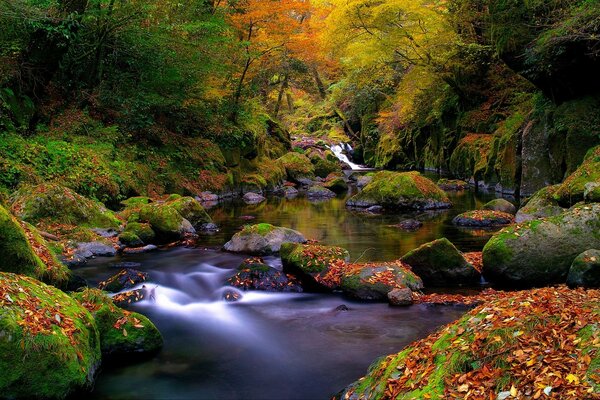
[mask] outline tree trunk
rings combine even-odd
[[[321,99],[325,99],[326,95],[326,93],[324,85],[322,81],[318,72],[317,68],[313,66],[312,69],[312,73],[316,83]]]

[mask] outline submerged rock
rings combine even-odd
[[[494,199],[483,206],[484,209],[487,210],[497,211],[513,215],[515,215],[517,211],[516,207],[510,202],[504,199]]]
[[[570,267],[567,279],[567,284],[571,287],[575,287],[600,288],[600,250],[592,249],[584,252],[577,256]]]
[[[328,199],[335,198],[336,194],[332,191],[322,186],[312,186],[307,192],[307,197],[310,199]]]
[[[158,247],[155,245],[147,245],[142,247],[128,248],[123,249],[123,253],[126,254],[138,254],[145,253],[153,251],[158,250]]]
[[[0,398],[64,398],[76,390],[91,388],[100,362],[100,340],[97,328],[90,313],[77,302],[61,291],[31,278],[10,273],[0,273]]]
[[[556,185],[554,186],[549,186],[538,191],[532,197],[528,199],[518,211],[516,215],[516,222],[519,223],[536,219],[554,216],[562,214],[566,208],[562,208],[554,198],[554,195],[560,186]]]
[[[292,276],[288,275],[281,271],[266,265],[262,259],[258,258],[253,258],[244,261],[238,268],[238,272],[232,277],[227,280],[227,284],[243,290],[258,290],[272,292],[302,292],[303,290],[299,282]]]
[[[486,279],[500,283],[524,285],[543,285],[553,283],[564,283],[572,263],[577,256],[588,249],[600,248],[600,204],[595,203],[588,205],[578,205],[560,215],[539,220],[528,221],[522,224],[504,229],[492,237],[483,249],[483,273]]]
[[[405,254],[400,260],[411,266],[412,270],[422,279],[425,285],[444,286],[469,285],[478,283],[480,279],[480,273],[470,264],[467,261],[459,250],[445,237],[423,245]]]
[[[390,225],[390,227],[398,228],[407,231],[415,231],[419,229],[423,226],[423,222],[412,219],[409,219],[402,221],[399,223],[394,225]]]
[[[242,231],[235,234],[224,246],[224,250],[232,252],[262,255],[266,255],[279,252],[283,242],[305,243],[306,239],[301,233],[291,229],[282,227],[277,227],[270,224],[262,223],[256,225],[246,226]]]
[[[389,209],[428,209],[447,208],[451,207],[451,203],[446,193],[437,187],[437,185],[417,172],[407,172],[403,173],[383,171],[376,174],[373,178],[372,182],[365,186],[361,192],[355,195],[348,200],[347,205],[351,207],[366,208],[376,205],[379,205]]]
[[[503,226],[513,224],[515,219],[513,215],[504,212],[488,210],[475,210],[466,212],[457,216],[453,219],[453,223],[458,226],[475,227],[488,227]]]
[[[148,279],[148,274],[144,272],[129,268],[120,271],[120,272],[106,280],[99,283],[98,286],[99,289],[114,293],[119,292],[123,290],[132,288],[137,285],[144,282]]]
[[[244,202],[248,204],[258,204],[265,201],[266,199],[265,197],[261,195],[256,193],[248,192],[243,197]]]

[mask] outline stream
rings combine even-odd
[[[424,337],[440,326],[455,320],[466,311],[461,307],[416,305],[405,308],[394,308],[385,304],[356,302],[335,294],[283,294],[256,292],[245,293],[241,301],[233,303],[223,301],[224,283],[245,257],[220,251],[220,247],[244,224],[266,222],[299,230],[309,238],[348,249],[353,261],[394,260],[421,244],[445,236],[463,251],[480,251],[492,232],[460,229],[451,225],[451,219],[458,213],[479,207],[496,196],[465,192],[450,195],[455,207],[443,212],[372,215],[347,210],[344,204],[348,195],[324,202],[310,202],[301,196],[295,199],[270,198],[265,203],[252,206],[237,201],[218,205],[207,211],[221,230],[214,235],[202,237],[198,248],[177,248],[153,253],[92,260],[76,272],[94,285],[119,271],[115,264],[122,262],[140,263],[136,268],[149,273],[151,281],[145,285],[155,288],[155,301],[146,300],[131,307],[148,316],[163,334],[165,341],[164,349],[151,359],[139,363],[104,366],[90,399],[327,399],[365,373],[368,367],[377,357],[397,352],[413,341]],[[405,232],[391,226],[407,218],[417,218],[425,224],[417,232]],[[265,257],[268,264],[281,268],[281,262],[278,257]],[[349,310],[336,310],[343,303]]]

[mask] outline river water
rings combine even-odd
[[[462,307],[416,305],[406,308],[394,308],[384,304],[354,302],[337,294],[274,294],[257,292],[245,293],[241,302],[229,303],[221,300],[225,281],[245,257],[221,252],[220,248],[243,224],[266,222],[299,230],[310,238],[347,248],[353,261],[393,260],[419,245],[444,236],[464,251],[480,250],[491,232],[458,229],[451,224],[452,217],[461,212],[479,207],[495,196],[464,192],[452,196],[454,208],[443,212],[384,215],[372,215],[346,210],[344,196],[325,202],[310,202],[304,198],[289,200],[273,198],[260,205],[250,206],[237,202],[216,206],[208,211],[221,229],[218,233],[201,238],[201,247],[172,249],[149,254],[95,260],[77,271],[93,285],[119,271],[112,264],[119,262],[138,262],[140,270],[150,273],[150,287],[156,287],[154,302],[144,301],[131,308],[148,316],[158,327],[165,339],[164,349],[153,358],[139,363],[113,365],[103,368],[90,399],[326,399],[365,373],[368,366],[377,357],[399,351],[409,343],[456,319],[466,311]],[[407,218],[423,220],[424,226],[416,232],[404,232],[391,226]],[[266,262],[280,268],[279,257],[267,257]],[[342,303],[348,307],[348,311],[335,311]]]

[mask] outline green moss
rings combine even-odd
[[[314,177],[315,172],[314,167],[309,159],[305,155],[294,152],[289,152],[283,156],[278,159],[278,162],[286,171],[288,179],[293,180],[304,178],[310,178]]]
[[[334,173],[341,173],[342,169],[339,165],[339,162],[318,158],[314,163],[315,175],[322,178],[326,178],[329,174]]]
[[[165,237],[166,239],[177,238],[182,234],[182,230],[183,218],[179,212],[173,207],[166,204],[161,204],[153,203],[141,207],[139,211],[139,220],[145,222],[149,223],[152,229],[157,235]]]
[[[166,203],[163,207],[173,207],[181,216],[189,221],[195,228],[199,229],[203,224],[212,222],[210,217],[198,201],[191,197],[180,197]]]
[[[0,396],[10,398],[63,398],[75,390],[91,386],[97,368],[100,362],[100,342],[97,329],[89,312],[61,291],[29,278],[12,274],[0,273],[0,290],[4,293],[0,315]],[[26,310],[36,317],[40,325],[47,327],[40,332],[30,331],[31,317],[27,317]],[[30,309],[31,304],[37,304],[37,308]],[[6,295],[13,300],[8,302]]]
[[[132,234],[139,238],[139,239],[145,243],[150,243],[155,239],[155,234],[150,225],[146,223],[132,222],[128,222],[123,233],[127,233]]]
[[[583,162],[576,171],[572,174],[559,186],[552,197],[563,206],[570,206],[583,200],[587,184],[600,185],[600,145],[588,151]]]
[[[319,245],[305,245],[293,243],[283,243],[280,252],[283,264],[287,268],[293,268],[306,273],[318,273],[326,271],[334,261],[340,260],[349,261],[349,255],[348,251],[340,247]]]
[[[127,231],[121,233],[118,237],[119,241],[124,244],[124,245],[133,247],[142,245],[144,243],[135,233]]]

